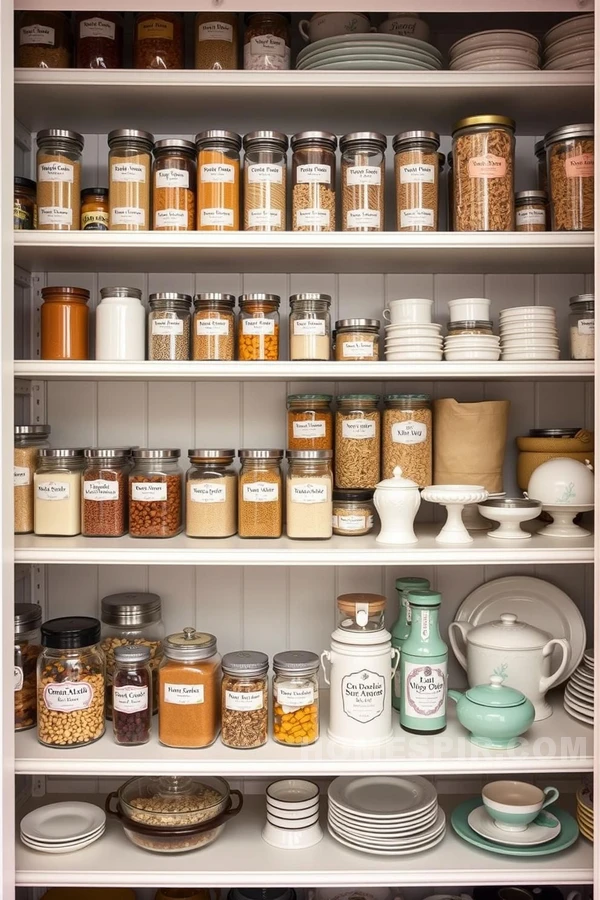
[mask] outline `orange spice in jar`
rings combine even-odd
[[[244,361],[249,360],[276,361],[279,357],[279,313],[280,297],[273,294],[261,293],[243,294],[239,298],[240,314],[238,320],[238,359]]]
[[[233,132],[221,130],[204,131],[196,136],[197,162],[197,229],[209,231],[239,231],[240,205],[240,161],[241,137]]]
[[[294,394],[287,397],[288,450],[333,450],[333,419],[330,407],[332,396],[325,394]]]
[[[53,286],[41,289],[43,303],[41,309],[41,358],[45,360],[85,360],[89,359],[88,338],[88,324],[89,312],[87,304],[90,298],[90,292],[80,287]]]
[[[81,230],[92,230],[109,231],[109,204],[108,199],[109,193],[108,188],[92,187],[81,190]]]

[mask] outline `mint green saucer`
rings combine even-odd
[[[484,850],[502,855],[530,857],[549,855],[562,851],[574,844],[579,835],[579,829],[575,820],[569,813],[553,805],[550,809],[561,825],[561,832],[556,838],[543,844],[534,846],[509,846],[496,843],[479,835],[469,826],[468,821],[469,814],[475,809],[481,805],[481,796],[463,802],[453,811],[451,817],[451,823],[454,830],[465,841]]]

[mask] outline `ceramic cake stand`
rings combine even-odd
[[[429,502],[445,506],[447,511],[447,521],[436,538],[437,542],[447,544],[465,544],[474,542],[461,519],[464,506],[481,503],[488,498],[488,491],[480,485],[433,485],[422,490],[422,498]]]
[[[582,505],[549,505],[543,504],[543,509],[551,515],[554,521],[539,532],[542,535],[550,537],[565,538],[579,538],[591,535],[590,531],[574,523],[574,518],[580,513],[588,512],[594,509],[594,504]]]

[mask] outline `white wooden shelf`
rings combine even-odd
[[[319,234],[281,232],[268,235],[250,232],[210,233],[198,232],[176,233],[150,232],[81,232],[16,231],[14,235],[15,263],[27,271],[68,272],[222,272],[226,271],[263,272],[425,273],[429,272],[462,273],[508,272],[513,273],[579,273],[593,271],[593,233],[465,233],[443,232],[423,234],[388,232],[373,234],[338,232]]]
[[[525,12],[540,12],[539,0],[453,0],[452,12],[480,13],[489,14],[496,12],[520,13]],[[593,12],[593,0],[544,0],[544,13],[572,13]],[[14,10],[64,10],[64,0],[14,0]],[[214,9],[214,0],[176,0],[169,8],[191,12]],[[377,0],[377,11],[412,11],[415,3],[404,0]],[[448,0],[421,0],[419,6],[420,12],[448,13]],[[164,4],[156,3],[152,6],[153,0],[128,0],[127,10],[145,12],[151,9],[164,9]],[[253,0],[228,0],[227,7],[228,11],[255,11],[257,7]],[[286,0],[286,11],[306,13],[306,0]],[[282,7],[280,0],[262,0],[260,10],[280,12]],[[123,0],[104,0],[102,10],[123,12]],[[364,0],[346,0],[343,10],[364,12]],[[320,0],[319,11],[339,11],[339,5],[333,0]],[[75,11],[89,8],[86,0],[71,0],[69,8]]]

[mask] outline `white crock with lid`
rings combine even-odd
[[[399,465],[393,469],[393,477],[379,482],[376,486],[374,494],[374,504],[381,519],[381,530],[375,541],[382,543],[403,545],[416,543],[418,539],[414,531],[414,521],[421,502],[421,497],[418,485],[415,481],[402,477],[402,469]]]

